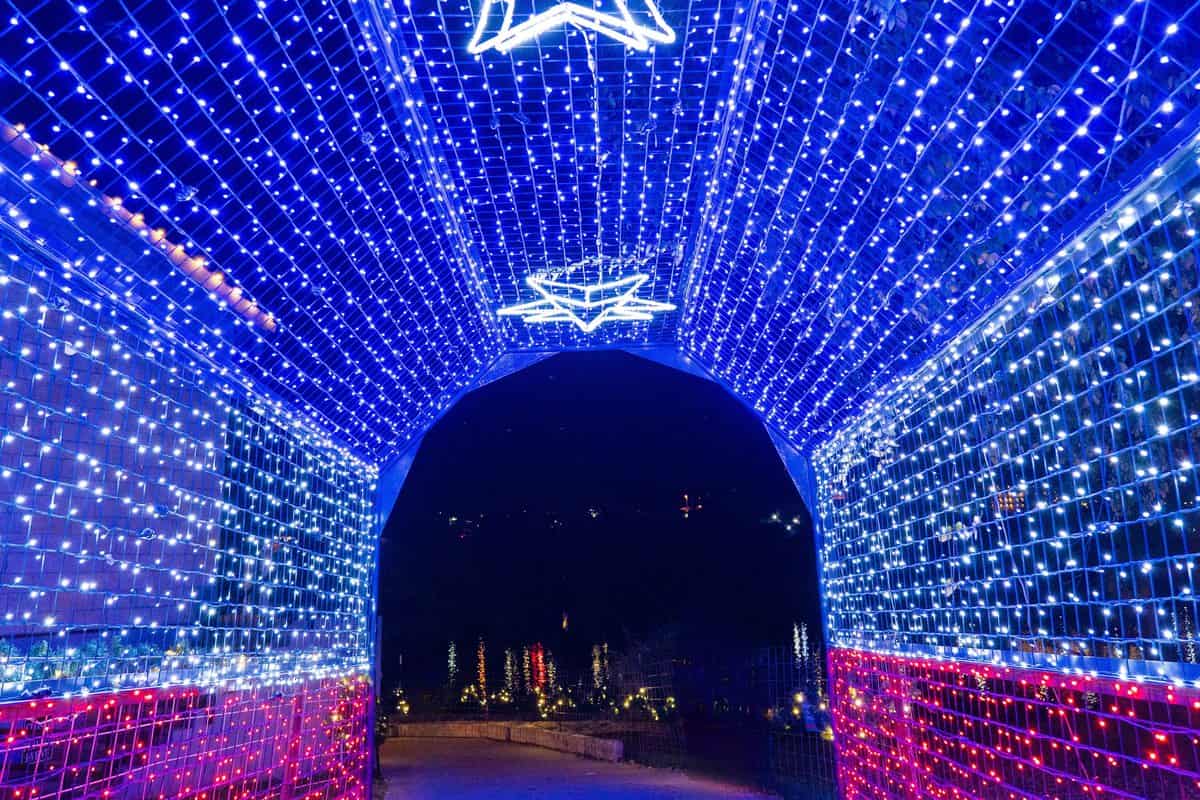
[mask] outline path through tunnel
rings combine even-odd
[[[712,381],[621,352],[559,354],[465,395],[425,436],[382,535],[380,594],[382,678],[390,721],[406,726],[433,719],[527,721],[621,740],[626,759],[795,791],[800,781],[830,791],[832,770],[813,530],[808,510],[760,419]]]

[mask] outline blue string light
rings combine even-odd
[[[1200,222],[1200,163],[1187,153],[1102,221],[1048,259],[1033,279],[911,376],[885,391],[862,417],[816,451],[825,533],[823,560],[831,631],[840,646],[877,651],[930,653],[1024,667],[1079,668],[1094,674],[1149,677],[1200,687],[1196,640],[1200,617],[1195,594],[1196,432],[1200,414],[1200,365],[1193,339],[1200,320],[1197,231]]]

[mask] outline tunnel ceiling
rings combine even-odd
[[[368,2],[25,2],[9,7],[0,37],[5,237],[67,285],[120,293],[267,388],[319,418],[359,451],[382,461],[395,454],[505,352],[672,345],[704,366],[801,448],[818,441],[881,386],[917,363],[1008,291],[1102,203],[1143,174],[1146,161],[1183,141],[1200,82],[1200,12],[1186,2],[897,2],[606,0],[594,6],[552,0]]]

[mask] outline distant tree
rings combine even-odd
[[[504,688],[510,700],[515,699],[518,694],[518,677],[517,660],[515,652],[511,649],[506,649],[504,659]]]
[[[487,681],[486,658],[486,652],[484,640],[480,636],[477,646],[477,679],[480,697],[480,703],[487,706]]]

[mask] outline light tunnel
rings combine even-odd
[[[1200,527],[1196,491],[1200,453],[1200,7],[1189,0],[674,0],[607,3],[342,0],[7,1],[0,32],[0,798],[364,798],[370,796],[378,536],[424,431],[466,391],[558,351],[621,348],[716,381],[760,416],[814,515],[840,788],[842,798],[1200,798]]]

